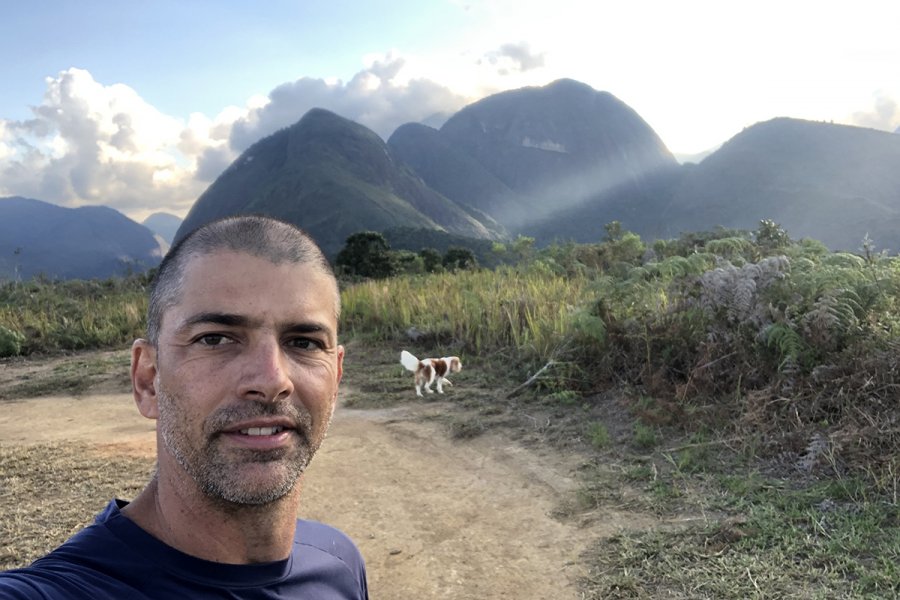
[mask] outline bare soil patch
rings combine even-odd
[[[450,409],[443,402],[426,402],[373,410],[339,407],[328,438],[305,476],[301,516],[334,524],[355,539],[367,560],[372,598],[447,598],[580,598],[579,584],[584,573],[580,556],[598,539],[622,530],[647,527],[654,518],[627,512],[558,518],[559,508],[577,492],[580,456],[522,446],[498,429],[467,439],[452,438],[439,417]],[[155,424],[140,417],[126,389],[112,393],[50,396],[12,400],[0,403],[0,516],[0,569],[24,564],[55,546],[84,524],[113,496],[132,497],[152,471],[155,448]],[[5,390],[18,384],[16,368],[34,378],[53,373],[63,358],[4,366]],[[443,400],[461,399],[467,392],[462,378]],[[351,383],[342,389],[342,404],[361,392]],[[103,379],[104,392],[110,388],[110,379]]]

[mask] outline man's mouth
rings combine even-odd
[[[280,426],[276,426],[274,427],[253,427],[239,430],[240,435],[255,436],[271,436],[284,431],[285,428]]]

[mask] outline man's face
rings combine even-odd
[[[334,409],[342,370],[343,348],[337,344],[336,299],[333,281],[312,264],[278,264],[244,253],[218,252],[190,259],[178,303],[165,312],[158,342],[155,385],[160,437],[160,470],[167,464],[183,470],[208,497],[244,505],[265,504],[289,493],[323,440]]]

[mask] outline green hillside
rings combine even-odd
[[[289,220],[310,232],[330,256],[335,255],[347,237],[357,231],[401,226],[437,228],[478,238],[502,236],[502,229],[488,217],[475,214],[430,189],[409,171],[405,165],[394,160],[384,142],[367,128],[324,110],[314,109],[293,126],[266,138],[251,147],[204,192],[192,208],[178,232],[177,239],[204,222],[231,214],[256,212]]]

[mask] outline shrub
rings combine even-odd
[[[606,448],[611,443],[611,437],[607,428],[603,423],[593,423],[589,430],[591,444],[598,449]]]
[[[25,340],[25,336],[17,331],[12,330],[4,326],[0,325],[0,358],[21,355],[22,348],[22,344]]]

